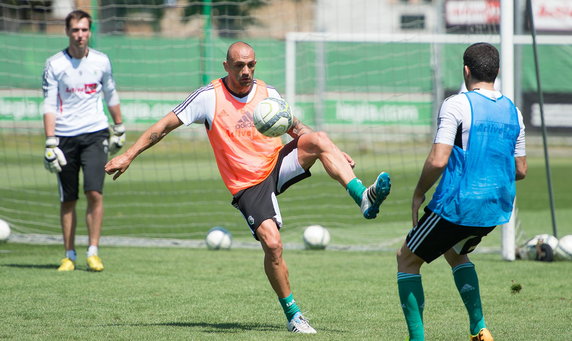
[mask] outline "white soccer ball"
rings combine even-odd
[[[291,112],[290,107],[284,99],[269,97],[261,101],[254,110],[253,118],[256,129],[265,136],[276,137],[283,135],[289,130],[293,123],[293,116]]]
[[[567,235],[560,238],[560,239],[557,246],[555,250],[555,259],[558,260],[572,260],[572,235]]]
[[[525,245],[530,246],[534,246],[540,241],[543,243],[550,245],[550,247],[554,250],[555,250],[559,242],[557,238],[549,234],[541,234],[535,236],[526,242]]]
[[[324,227],[320,225],[311,225],[306,228],[303,234],[303,239],[306,249],[325,249],[330,241],[330,234],[328,230]]]
[[[9,224],[5,221],[1,219],[0,220],[0,242],[4,242],[5,241],[9,238],[11,231]]]
[[[214,250],[225,249],[230,249],[232,244],[232,237],[231,233],[227,230],[221,227],[217,226],[210,229],[207,234],[205,241],[208,249]]]
[[[548,244],[552,252],[551,258],[553,258],[553,254],[556,249],[559,242],[557,238],[549,234],[539,234],[530,239],[521,247],[517,248],[518,255],[520,259],[537,260],[537,255],[538,251],[536,246],[540,243],[541,244]]]

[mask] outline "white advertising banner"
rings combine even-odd
[[[542,31],[572,31],[572,1],[568,0],[533,0],[532,3],[535,28]]]

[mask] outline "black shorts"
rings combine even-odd
[[[73,201],[78,200],[79,184],[79,173],[81,168],[83,172],[83,186],[84,192],[93,190],[102,193],[105,176],[105,172],[104,168],[108,158],[108,144],[109,132],[107,128],[96,132],[83,134],[71,137],[59,137],[59,147],[65,155],[67,163],[58,174],[58,180],[60,199],[61,202]]]
[[[262,222],[268,219],[273,219],[276,223],[278,230],[282,225],[282,220],[276,196],[284,192],[289,186],[306,178],[312,175],[310,171],[302,168],[298,161],[298,152],[297,147],[298,137],[284,146],[279,153],[277,163],[275,167],[265,180],[258,184],[240,191],[233,196],[232,205],[241,211],[255,239],[258,239],[255,232]]]
[[[480,242],[482,238],[490,233],[496,227],[474,227],[458,225],[448,221],[442,218],[425,207],[425,213],[418,223],[408,234],[406,240],[407,247],[416,255],[429,263],[443,254],[450,249],[453,248],[457,254],[466,254],[472,252]]]

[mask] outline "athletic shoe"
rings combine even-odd
[[[75,268],[75,263],[69,258],[64,258],[60,260],[60,265],[57,270],[58,271],[73,271]]]
[[[297,312],[294,316],[289,322],[287,326],[288,327],[288,331],[296,333],[315,334],[316,330],[312,327],[310,325],[307,319],[299,312]]]
[[[87,258],[87,265],[89,270],[92,271],[97,271],[97,272],[105,270],[104,269],[104,268],[101,258],[96,255],[94,255]]]
[[[390,177],[388,173],[382,171],[377,178],[376,182],[367,188],[362,195],[361,209],[364,217],[367,219],[372,219],[376,217],[379,211],[379,207],[389,194],[390,193],[391,185]]]
[[[477,335],[471,335],[470,340],[471,341],[494,341],[494,340],[490,332],[487,328],[482,328]]]

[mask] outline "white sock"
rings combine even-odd
[[[65,255],[65,257],[70,259],[71,260],[75,262],[77,257],[76,251],[74,250],[66,250]]]
[[[98,255],[98,246],[92,245],[90,245],[87,252],[87,257],[94,256],[94,255]]]

